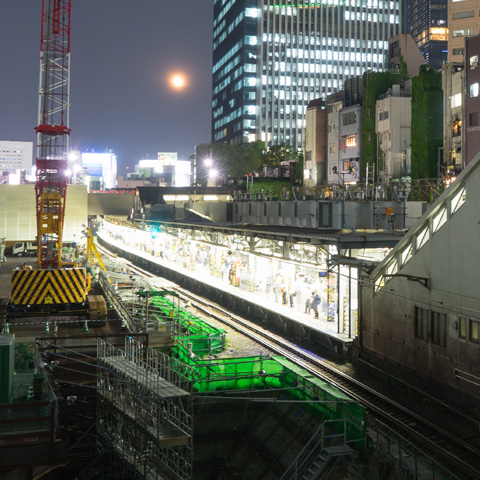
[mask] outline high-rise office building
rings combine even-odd
[[[361,75],[365,70],[383,70],[390,37],[398,34],[400,29],[400,2],[383,0],[305,0],[298,2],[287,0],[281,2],[270,0],[214,0],[212,123],[212,141],[240,145],[262,139],[268,145],[286,143],[297,149],[302,147],[306,108],[310,101],[319,98],[325,101],[328,95],[342,88],[345,78]]]
[[[427,62],[430,66],[436,70],[441,70],[443,63],[447,61],[448,29],[447,0],[406,0],[406,33],[410,34]]]
[[[480,5],[480,0],[466,0],[462,1],[454,0],[448,0],[449,27],[448,50],[448,62],[463,63],[464,59],[465,39],[472,36],[480,33],[480,17],[479,13]]]

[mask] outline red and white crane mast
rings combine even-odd
[[[36,169],[36,201],[38,254],[37,265],[38,269],[57,269],[62,267],[61,253],[67,183],[66,173],[68,148],[70,130],[69,125],[70,36],[71,0],[42,0],[42,15],[38,126],[35,129],[37,136]]]

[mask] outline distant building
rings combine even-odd
[[[411,175],[410,155],[411,125],[411,100],[410,91],[401,89],[400,85],[393,85],[392,89],[378,99],[376,105],[376,130],[378,145],[378,150],[379,178],[381,182],[388,183],[391,178],[399,178]]]
[[[309,102],[307,109],[306,116],[304,158],[304,163],[303,184],[307,187],[313,187],[321,183],[325,177],[326,161],[326,124],[327,118],[326,111],[322,106],[323,102],[319,99]]]
[[[327,154],[327,163],[326,180],[332,184],[357,183],[360,179],[361,124],[362,94],[362,77],[353,77],[345,80],[344,89],[327,98],[327,143],[328,147]]]
[[[177,153],[159,153],[157,160],[149,160],[151,159],[140,160],[136,168],[137,172],[129,176],[129,180],[133,180],[135,175],[137,180],[144,180],[144,185],[154,184],[165,187],[169,186],[182,187],[190,186],[192,177],[192,165],[190,160],[177,160]]]
[[[465,39],[478,33],[480,26],[480,18],[479,14],[480,6],[480,0],[448,0],[449,31],[448,35],[448,63],[463,63],[464,59]]]
[[[465,100],[464,97],[464,67],[463,63],[449,63],[443,65],[442,74],[442,84],[444,109],[443,142],[443,169],[442,173],[444,177],[455,177],[464,167],[463,153],[462,149],[463,139],[463,112]]]
[[[4,174],[4,172],[17,173],[19,170],[23,170],[30,174],[33,164],[33,142],[11,141],[0,141],[0,174]]]
[[[387,60],[387,67],[388,71],[400,73],[402,59],[406,63],[408,76],[411,78],[419,74],[420,66],[428,63],[423,56],[419,48],[409,34],[399,34],[389,39],[389,44]]]
[[[116,188],[117,182],[117,162],[116,155],[111,152],[102,153],[86,152],[81,154],[81,165],[86,171],[86,180],[89,191],[95,190],[93,191],[112,189]]]
[[[464,157],[465,165],[470,163],[480,150],[480,68],[479,64],[480,48],[480,34],[465,40],[465,94],[466,96],[464,104],[465,112],[465,126],[464,141],[465,153]]]
[[[158,178],[140,178],[139,173],[131,173],[126,176],[122,175],[118,176],[117,188],[122,190],[125,189],[135,189],[141,186],[147,186],[158,185]],[[155,179],[157,182],[156,184]]]
[[[411,36],[428,64],[437,71],[441,70],[443,63],[447,61],[448,29],[448,21],[447,6],[448,0],[410,0],[406,2],[406,33]]]
[[[334,183],[344,184],[347,183],[355,183],[360,181],[360,162],[361,140],[361,126],[362,108],[360,103],[349,107],[344,107],[340,112],[339,139],[338,152],[339,150],[339,165],[337,168],[337,179]]]
[[[326,175],[328,184],[338,183],[338,177],[336,173],[334,173],[334,166],[338,172],[339,164],[339,140],[340,118],[340,112],[344,105],[344,91],[343,90],[331,95],[327,99],[327,168]]]
[[[381,9],[376,2],[364,2],[360,8],[356,3],[337,0],[326,2],[294,2],[290,0],[280,3],[267,0],[214,0],[213,48],[212,141],[240,145],[259,140],[265,141],[268,146],[286,143],[294,149],[304,148],[304,135],[306,109],[309,102],[319,97],[324,103],[328,95],[342,87],[345,78],[362,75],[367,70],[384,70],[389,38],[400,32],[400,2],[383,2]]]

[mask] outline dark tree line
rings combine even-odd
[[[201,184],[205,184],[212,169],[216,171],[219,178],[235,178],[244,177],[248,174],[255,172],[260,172],[264,166],[275,166],[280,165],[283,161],[294,160],[303,161],[303,156],[301,152],[293,151],[291,146],[283,144],[279,145],[273,145],[267,149],[263,141],[256,141],[244,146],[237,146],[226,143],[214,143],[197,145],[195,158],[197,183]]]

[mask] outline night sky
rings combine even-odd
[[[117,154],[119,174],[123,174],[142,158],[157,158],[157,152],[178,152],[179,159],[188,159],[193,153],[196,144],[209,142],[211,137],[211,82],[213,1],[206,0],[72,0],[71,40],[70,123],[70,149],[103,152],[110,148]],[[0,140],[32,141],[36,144],[34,129],[37,123],[41,16],[41,0],[0,0]],[[173,72],[184,72],[189,82],[183,90],[175,90],[168,84],[168,75]]]

